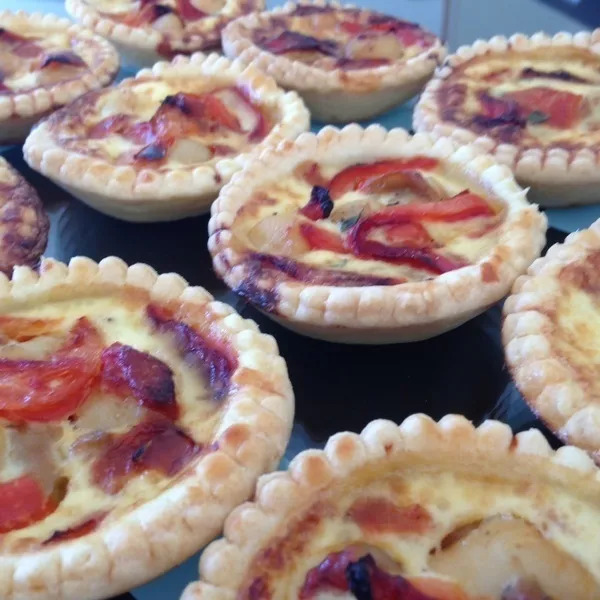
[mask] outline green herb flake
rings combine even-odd
[[[545,122],[549,119],[549,115],[539,110],[535,110],[529,115],[527,120],[531,124],[540,124]]]
[[[354,216],[344,220],[340,221],[340,226],[341,232],[345,232],[351,228],[357,223],[360,218],[360,214]]]

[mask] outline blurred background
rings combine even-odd
[[[600,0],[354,0],[354,3],[399,16],[417,22],[446,39],[451,49],[470,42],[478,38],[486,38],[498,34],[509,34],[519,31],[529,34],[541,30],[551,33],[563,30],[573,32],[586,28],[600,27]],[[55,12],[64,15],[63,0],[0,0],[0,9]],[[267,0],[267,5],[271,7],[284,3],[280,0]]]

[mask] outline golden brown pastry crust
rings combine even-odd
[[[19,173],[14,170],[5,159],[0,158],[0,271],[10,276],[15,265],[36,266],[42,253],[46,247],[49,227],[48,217],[36,192]]]
[[[340,287],[282,280],[272,289],[263,290],[276,299],[270,316],[287,327],[312,337],[351,343],[387,343],[428,338],[453,328],[478,314],[505,295],[514,281],[540,253],[545,240],[546,218],[525,201],[525,192],[518,187],[508,169],[497,165],[492,158],[471,146],[459,147],[448,139],[434,141],[423,133],[412,137],[400,128],[388,131],[377,125],[363,129],[357,125],[350,125],[341,130],[326,126],[318,135],[304,133],[294,142],[285,142],[275,149],[268,150],[252,162],[225,187],[212,207],[212,217],[209,223],[209,246],[215,270],[233,290],[237,288],[249,277],[244,241],[237,238],[231,227],[239,210],[259,186],[289,174],[304,161],[356,163],[419,155],[431,156],[446,160],[490,190],[508,206],[508,211],[500,242],[489,255],[477,263],[441,275],[433,279],[386,286]]]
[[[250,495],[258,475],[275,467],[284,450],[290,433],[293,416],[293,396],[284,360],[279,356],[274,338],[260,334],[255,323],[243,319],[229,306],[216,301],[202,288],[189,286],[185,280],[173,273],[160,275],[144,263],[128,266],[118,258],[109,257],[99,263],[77,256],[67,265],[51,259],[43,260],[38,273],[26,267],[16,267],[12,281],[0,275],[0,312],[12,311],[24,306],[32,307],[47,301],[72,300],[95,296],[113,296],[132,291],[161,306],[179,302],[203,320],[210,320],[238,354],[240,367],[233,376],[234,385],[224,405],[222,417],[213,436],[218,448],[192,461],[178,478],[163,493],[123,514],[119,519],[99,526],[94,532],[76,539],[47,546],[33,552],[0,554],[0,596],[8,600],[93,600],[120,593],[153,578],[186,558],[219,533],[224,519],[231,510]],[[240,378],[243,369],[261,376]]]
[[[600,175],[597,166],[600,156],[599,144],[589,147],[578,144],[575,148],[543,145],[521,148],[518,144],[502,142],[488,135],[484,135],[444,120],[440,114],[437,92],[455,71],[474,57],[487,55],[497,57],[508,51],[520,53],[538,49],[552,56],[552,48],[560,49],[571,46],[575,49],[587,49],[599,59],[600,28],[590,32],[581,32],[574,34],[561,32],[551,37],[541,32],[528,37],[522,34],[516,34],[508,38],[496,36],[487,41],[478,40],[471,46],[464,46],[458,49],[455,54],[449,56],[426,87],[414,112],[413,125],[417,131],[427,132],[436,138],[449,136],[461,143],[471,143],[490,153],[500,162],[513,170],[518,181],[524,186],[531,186],[530,199],[547,207],[594,203],[599,200],[598,190]]]
[[[251,66],[247,67],[238,61],[231,61],[216,54],[205,55],[198,53],[190,57],[179,56],[170,63],[161,62],[148,69],[141,70],[133,80],[129,79],[92,97],[96,98],[109,93],[114,89],[118,92],[139,81],[165,81],[186,79],[196,82],[206,81],[208,87],[236,84],[244,86],[253,101],[272,112],[275,120],[266,137],[238,155],[218,157],[205,162],[188,165],[156,168],[149,166],[141,169],[69,150],[61,144],[60,135],[64,133],[62,116],[69,113],[69,106],[42,122],[31,132],[24,145],[24,156],[29,165],[42,173],[83,201],[102,212],[129,221],[150,221],[173,220],[206,212],[220,189],[246,162],[250,156],[286,138],[293,138],[310,126],[308,112],[299,97],[293,92],[283,92],[272,79]]]
[[[486,421],[476,428],[462,416],[447,415],[437,423],[425,415],[412,415],[398,425],[386,420],[376,420],[367,425],[360,435],[346,432],[336,434],[330,438],[324,450],[306,450],[291,462],[288,471],[269,474],[259,478],[254,501],[236,508],[226,520],[223,539],[213,542],[203,553],[200,562],[200,581],[188,585],[181,600],[234,600],[252,576],[251,563],[286,526],[318,500],[336,492],[357,473],[381,470],[385,472],[406,470],[406,478],[422,469],[432,473],[456,473],[512,482],[525,491],[533,482],[545,483],[558,489],[566,488],[575,496],[590,498],[600,490],[600,477],[594,464],[583,451],[569,446],[553,451],[541,433],[534,429],[513,435],[509,426],[497,421]],[[594,576],[598,579],[600,574],[596,565]]]
[[[76,79],[68,79],[49,86],[40,87],[13,94],[0,95],[0,143],[19,142],[26,137],[30,129],[41,117],[66,104],[90,90],[101,88],[113,80],[119,68],[119,59],[116,50],[103,38],[65,19],[48,14],[2,11],[0,15],[0,25],[13,32],[26,34],[32,28],[36,30],[63,31],[77,41],[79,46],[88,49],[88,54],[93,60],[87,71]]]
[[[220,48],[222,28],[231,21],[250,12],[264,10],[266,0],[226,0],[225,5],[219,14],[186,23],[181,33],[175,37],[165,36],[150,25],[139,27],[130,26],[115,19],[95,8],[93,0],[66,0],[65,5],[67,12],[86,27],[111,40],[127,61],[140,67],[153,65],[157,61],[169,59],[178,54],[191,54],[195,52],[214,50]]]
[[[326,122],[342,123],[370,118],[400,104],[420,91],[446,53],[441,41],[436,39],[432,46],[424,49],[421,53],[407,59],[401,59],[380,67],[354,70],[334,69],[324,69],[263,50],[252,41],[252,32],[259,27],[268,27],[274,19],[284,19],[299,6],[332,7],[340,9],[355,7],[342,4],[334,0],[306,0],[298,3],[290,2],[269,12],[252,14],[236,20],[224,29],[222,39],[224,52],[231,57],[239,57],[244,63],[252,63],[271,75],[284,88],[297,91],[304,99],[314,118]]]
[[[592,348],[588,348],[589,369],[583,369],[557,346],[560,337],[569,336],[561,317],[568,319],[569,315],[562,315],[560,305],[574,287],[589,296],[593,306],[597,307],[597,292],[594,281],[595,258],[600,250],[600,222],[596,221],[589,229],[570,234],[563,244],[555,244],[543,258],[536,260],[525,274],[517,280],[504,307],[504,323],[502,332],[508,366],[519,389],[534,412],[539,415],[560,438],[587,450],[598,460],[600,456],[600,406],[593,390],[596,363]],[[596,330],[593,322],[586,322],[584,334],[588,337]]]

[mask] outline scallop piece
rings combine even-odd
[[[61,426],[48,424],[29,424],[23,426],[15,427],[11,426],[4,428],[4,439],[6,459],[11,468],[11,478],[16,478],[25,475],[30,475],[37,479],[46,493],[49,494],[53,492],[60,475],[53,451],[56,442],[62,435]]]
[[[76,426],[77,430],[100,431],[111,431],[120,430],[127,431],[131,429],[141,421],[147,411],[132,398],[123,399],[111,394],[97,392],[90,397],[77,412]]]
[[[467,592],[476,596],[499,598],[518,581],[536,582],[551,597],[581,600],[600,597],[600,588],[589,573],[572,557],[568,555],[547,539],[531,524],[519,518],[497,516],[483,521],[473,527],[463,527],[446,537],[441,549],[432,555],[428,564],[431,570],[461,582]],[[472,568],[480,564],[485,568]]]
[[[212,158],[212,154],[208,147],[207,147],[200,141],[188,138],[177,140],[169,152],[169,159],[172,161],[177,162],[183,165],[193,165],[205,162]]]
[[[275,255],[286,256],[292,256],[306,252],[309,248],[299,232],[296,223],[297,217],[295,213],[278,213],[264,218],[251,228],[248,233],[248,238],[253,247],[258,251]]]
[[[175,13],[170,12],[163,15],[157,19],[152,23],[152,27],[161,33],[165,35],[176,37],[182,35],[184,27],[182,22]]]

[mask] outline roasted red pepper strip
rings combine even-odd
[[[0,484],[0,534],[26,527],[41,520],[51,513],[56,508],[56,504],[46,496],[39,482],[28,474],[19,478]]]
[[[310,600],[324,592],[330,591],[337,592],[349,592],[358,598],[369,598],[373,600],[468,600],[468,596],[458,587],[439,585],[434,596],[422,591],[409,580],[399,575],[391,575],[379,568],[370,554],[358,558],[355,549],[349,549],[343,551],[329,554],[321,563],[309,571],[299,594],[299,600]],[[436,589],[432,584],[431,588]]]
[[[368,229],[385,225],[397,224],[408,221],[454,222],[479,217],[493,217],[495,213],[491,206],[481,197],[473,193],[466,191],[452,197],[438,202],[414,203],[390,207],[376,213],[357,223],[355,228]]]
[[[147,421],[142,422],[126,433],[115,437],[109,446],[92,466],[93,482],[110,495],[120,491],[130,478],[148,470],[158,471],[166,476],[173,476],[186,466],[200,450],[199,446],[184,432],[167,419],[155,416]]]
[[[114,343],[102,352],[102,388],[123,397],[133,397],[139,404],[159,413],[172,420],[176,420],[179,415],[179,408],[176,401],[173,373],[168,365],[151,355],[137,350],[129,346],[118,343]]]
[[[154,328],[161,333],[170,334],[180,355],[191,365],[201,371],[208,378],[215,400],[221,400],[228,394],[232,377],[238,366],[237,355],[227,342],[209,334],[205,335],[186,323],[176,320],[171,312],[151,303],[147,308],[147,315]]]
[[[106,515],[106,513],[98,515],[67,529],[57,530],[41,544],[46,545],[76,539],[84,536],[96,530]]]
[[[438,274],[457,269],[467,265],[463,261],[442,255],[427,247],[421,247],[409,240],[403,246],[390,246],[368,238],[373,229],[404,225],[421,221],[434,221],[453,222],[481,216],[494,216],[494,211],[481,197],[468,192],[464,192],[452,198],[436,202],[407,204],[388,208],[358,221],[351,231],[348,242],[354,254],[364,258],[371,257],[394,263],[412,265]],[[407,233],[410,228],[406,227]]]
[[[348,254],[348,250],[345,246],[342,238],[338,235],[326,229],[307,223],[302,223],[300,226],[300,232],[309,245],[312,250],[328,250],[334,252]]]
[[[333,177],[328,186],[331,197],[334,201],[347,192],[357,190],[368,181],[374,178],[400,171],[432,170],[439,164],[437,160],[433,158],[422,156],[409,159],[400,159],[383,161],[371,164],[362,164],[354,165],[343,170]]]
[[[326,188],[321,186],[316,185],[312,188],[309,202],[303,207],[301,208],[299,212],[309,219],[315,221],[329,217],[333,208],[333,203]]]
[[[391,246],[403,246],[423,248],[434,247],[435,242],[423,225],[417,222],[405,222],[396,224],[384,226],[383,231],[385,239]]]

